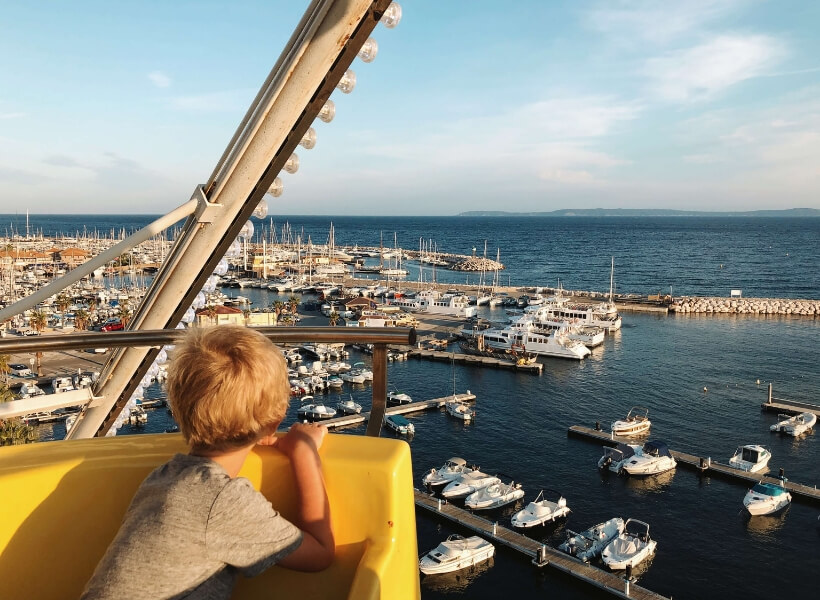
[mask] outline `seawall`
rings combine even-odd
[[[675,299],[669,307],[669,312],[685,313],[740,314],[820,316],[820,300],[785,299],[763,298],[732,298],[710,297],[682,297]]]

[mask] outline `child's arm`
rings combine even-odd
[[[325,569],[332,563],[335,553],[335,545],[333,533],[331,528],[329,504],[323,479],[318,451],[327,432],[327,427],[315,424],[302,424],[298,423],[293,425],[285,436],[276,439],[274,446],[289,457],[297,489],[299,512],[293,523],[303,531],[303,541],[296,550],[278,562],[279,566],[302,571],[317,571]]]

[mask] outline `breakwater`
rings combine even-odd
[[[669,311],[679,313],[735,314],[778,315],[789,315],[816,316],[820,315],[820,300],[783,299],[773,298],[738,298],[704,297],[681,297],[674,300],[669,307]]]

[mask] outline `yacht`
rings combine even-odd
[[[72,391],[75,389],[71,377],[65,376],[58,376],[52,380],[52,386],[54,393],[62,393]]]
[[[528,353],[546,356],[581,360],[592,353],[590,349],[580,342],[568,338],[564,330],[556,330],[550,333],[539,333],[538,328],[534,325],[531,317],[525,315],[510,325],[504,328],[489,328],[481,331],[485,346],[501,350]]]
[[[461,476],[465,472],[470,470],[465,460],[458,457],[453,457],[446,461],[443,466],[437,469],[433,468],[423,476],[422,482],[428,486],[435,487],[447,484]]]
[[[523,509],[513,515],[511,521],[512,526],[516,528],[530,528],[568,516],[570,509],[565,498],[556,492],[553,492],[558,496],[557,500],[548,500],[544,494],[544,490],[541,490],[535,500],[531,502]]]
[[[524,314],[532,317],[534,325],[540,330],[549,332],[562,329],[569,338],[581,342],[589,348],[594,348],[602,344],[605,340],[606,330],[602,327],[583,323],[577,319],[561,319],[556,317],[548,305],[544,307],[542,303],[534,307],[531,300],[529,306],[524,309]]]
[[[601,557],[605,565],[612,570],[620,570],[636,566],[654,554],[658,543],[649,537],[649,524],[635,519],[628,519],[622,532],[604,548]]]
[[[750,472],[758,472],[766,469],[768,463],[771,458],[771,454],[769,450],[759,445],[746,445],[736,449],[729,461],[729,466],[733,467],[740,470]]]
[[[494,556],[494,546],[485,540],[477,536],[465,538],[457,534],[453,534],[435,548],[424,555],[419,562],[419,568],[422,573],[428,575],[446,573],[466,568],[487,560]]]
[[[430,314],[440,314],[453,316],[461,318],[469,318],[475,315],[477,310],[475,306],[470,306],[469,298],[465,295],[461,294],[442,294],[435,290],[428,290],[417,293],[417,299],[420,305],[418,311]]]
[[[781,479],[781,484],[760,482],[756,484],[749,490],[744,498],[743,503],[746,509],[752,516],[767,515],[773,514],[787,507],[791,502],[791,495],[785,488],[785,479]]]
[[[464,402],[454,398],[445,402],[445,409],[448,414],[463,421],[468,422],[472,420],[475,415],[475,411]]]
[[[497,477],[484,473],[477,469],[463,472],[458,478],[451,481],[442,491],[442,497],[449,499],[465,498],[478,490],[493,484],[500,483],[501,480]]]
[[[648,408],[636,406],[631,408],[627,415],[624,419],[615,421],[611,425],[611,430],[614,435],[628,437],[648,434],[651,426],[651,422],[648,417]]]
[[[588,562],[602,553],[605,547],[624,530],[624,520],[617,517],[593,526],[586,530],[579,533],[567,530],[567,540],[557,548],[583,561]]]
[[[517,501],[524,497],[525,493],[520,483],[511,482],[507,484],[500,481],[477,490],[469,495],[465,498],[465,506],[475,510],[486,510],[498,508]]]
[[[397,405],[408,404],[412,402],[412,398],[407,394],[401,393],[394,389],[388,392],[387,397],[387,405]]]
[[[623,461],[621,468],[629,475],[637,476],[656,475],[670,470],[676,468],[676,461],[672,456],[667,446],[663,441],[647,441],[642,447],[640,452],[636,452],[635,455]]]
[[[792,416],[788,415],[780,415],[780,418],[786,417],[777,423],[770,426],[770,431],[782,433],[796,437],[810,431],[816,423],[818,417],[812,412],[805,412],[800,414]]]

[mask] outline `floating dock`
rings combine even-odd
[[[700,472],[721,476],[728,479],[753,484],[760,482],[781,484],[780,479],[758,473],[752,473],[738,470],[726,464],[712,461],[711,457],[705,458],[669,449],[672,455],[679,464],[691,467]],[[609,445],[614,445],[618,442],[625,443],[635,443],[635,439],[611,435],[611,433],[583,426],[576,425],[569,428],[568,434],[585,439],[599,441]],[[820,492],[817,488],[793,482],[788,480],[784,485],[795,498],[820,503]]]
[[[543,374],[543,364],[537,362],[529,364],[520,365],[512,361],[482,356],[431,350],[414,349],[408,352],[408,357],[443,362],[454,362],[459,364],[506,369],[539,375]]]
[[[466,402],[474,401],[477,397],[473,394],[467,393],[424,401],[414,402],[401,405],[387,407],[385,411],[385,415],[402,414],[440,408],[444,406],[446,402],[455,399],[459,401]],[[369,419],[370,411],[362,413],[347,415],[326,420],[319,422],[330,429],[340,427],[360,424],[365,422]]]
[[[761,409],[768,412],[773,412],[792,415],[800,414],[806,412],[811,412],[820,418],[820,406],[811,404],[792,401],[791,402],[778,399],[772,399],[772,401],[761,404]]]
[[[535,565],[541,567],[548,566],[619,598],[649,600],[662,600],[666,598],[631,582],[629,584],[620,576],[585,563],[578,559],[521,534],[480,517],[471,512],[415,489],[415,503],[417,507],[471,530],[488,539],[505,546],[530,558]]]

